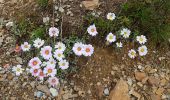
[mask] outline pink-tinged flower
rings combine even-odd
[[[17,44],[16,45],[14,51],[17,53],[21,51],[21,47]]]
[[[40,68],[41,63],[42,63],[40,59],[37,57],[35,57],[31,59],[28,64],[30,67],[36,68]]]
[[[53,27],[52,26],[49,30],[49,33],[50,37],[57,37],[59,34],[59,30],[57,28]]]
[[[49,59],[52,57],[52,52],[51,54],[52,48],[53,47],[47,46],[44,47],[40,49],[42,50],[40,51],[41,55],[43,58],[48,60]]]
[[[80,43],[82,42],[79,42],[75,43],[72,49],[73,51],[76,55],[81,56],[83,52],[84,44]]]
[[[48,75],[46,76],[50,76],[54,77],[56,75],[57,71],[54,67],[46,65],[48,66],[44,68],[44,73]]]
[[[59,83],[59,79],[56,77],[50,77],[48,80],[49,84],[54,87],[55,85],[56,87]]]
[[[38,72],[38,77],[40,80],[44,80],[44,76],[45,78],[46,76],[42,70],[40,68],[39,74]]]
[[[32,75],[33,76],[35,77],[39,75],[40,69],[36,68],[32,68],[31,67],[30,72]]]
[[[88,33],[92,36],[96,36],[98,33],[96,29],[95,24],[91,25],[90,25],[87,30]]]
[[[84,45],[83,55],[86,56],[91,56],[92,55],[94,51],[94,47],[92,45],[88,44],[89,45]]]

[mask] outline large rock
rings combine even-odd
[[[136,80],[141,81],[148,76],[143,72],[135,72],[135,76]]]
[[[84,0],[86,1],[82,1],[82,5],[88,10],[93,10],[99,6],[99,0]]]
[[[112,100],[130,100],[130,97],[128,93],[129,89],[128,88],[128,83],[127,85],[126,81],[122,80],[119,80],[114,89],[110,92],[109,99]]]

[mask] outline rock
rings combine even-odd
[[[126,81],[122,80],[119,80],[116,85],[114,89],[110,92],[109,99],[112,100],[130,100],[130,96],[128,94],[129,89],[128,88],[128,83],[127,85]]]
[[[138,92],[134,91],[133,91],[130,93],[138,99],[136,100],[140,100],[141,96]]]
[[[82,5],[88,10],[93,10],[99,6],[99,0],[89,0],[91,1],[87,0],[86,1],[82,1]]]
[[[35,96],[39,98],[43,96],[43,92],[39,91],[38,90],[35,94]]]
[[[165,79],[163,79],[160,81],[160,85],[163,86],[167,83],[167,80]]]
[[[141,81],[148,76],[144,73],[142,72],[135,72],[135,76],[136,80]]]
[[[10,97],[10,100],[17,100],[17,98],[15,97]]]
[[[12,80],[14,76],[13,77],[12,73],[8,73],[10,74],[7,74],[7,78],[8,80]]]
[[[33,80],[30,84],[33,89],[35,86],[35,82]]]
[[[128,85],[131,86],[132,86],[133,82],[131,78],[128,78],[127,81]]]
[[[62,14],[64,11],[63,7],[59,7],[59,10]]]
[[[50,18],[48,17],[43,17],[43,23],[49,23]]]
[[[145,77],[142,81],[143,85],[144,84],[147,82],[148,78],[149,77]]]
[[[63,95],[63,99],[61,100],[69,100],[70,98],[74,98],[79,96],[77,94],[73,94],[67,93]]]
[[[38,85],[37,88],[38,90],[43,92],[47,94],[48,95],[50,95],[50,92],[47,86],[45,85]]]
[[[84,97],[85,97],[85,91],[80,91],[78,92],[79,96]]]
[[[158,86],[160,81],[159,79],[152,76],[151,75],[148,79],[148,83],[151,85],[155,85]]]
[[[100,99],[103,95],[104,89],[104,87],[100,85],[98,86],[97,87],[97,92]]]
[[[58,95],[58,91],[54,88],[50,88],[50,92],[54,98],[55,97]]]
[[[151,100],[161,100],[161,96],[153,94],[152,96],[151,94]]]
[[[143,87],[143,84],[141,82],[137,82],[137,85],[141,87]]]
[[[152,73],[152,74],[157,72],[157,69],[152,69],[148,72],[151,73]]]
[[[12,22],[8,22],[7,24],[6,22],[6,27],[9,28],[13,26],[15,24]]]
[[[23,64],[22,58],[20,57],[16,57],[16,59],[19,64]]]
[[[157,95],[162,95],[165,89],[163,88],[158,88],[156,92]]]
[[[109,95],[109,90],[110,89],[106,88],[104,90],[104,95],[107,96]]]

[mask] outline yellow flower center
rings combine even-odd
[[[144,52],[144,48],[140,48],[142,49],[139,51]]]
[[[38,64],[38,62],[37,61],[33,61],[33,64],[34,66]]]
[[[113,39],[113,35],[112,37],[110,34],[109,39]]]
[[[79,47],[78,46],[77,51],[81,51],[81,47]]]
[[[86,52],[90,52],[90,48],[86,48],[85,52],[86,50]]]
[[[20,70],[20,68],[17,68],[18,73]]]
[[[58,54],[58,57],[61,57],[61,54]]]
[[[141,41],[143,41],[143,38],[138,39]]]
[[[35,68],[34,73],[37,73],[38,71],[38,69],[36,69]]]
[[[135,52],[131,52],[131,55],[134,56],[135,54]]]
[[[62,63],[62,66],[65,66],[65,63]]]
[[[24,48],[28,48],[28,45],[24,45]]]
[[[95,32],[95,29],[93,28],[92,27],[91,32]]]
[[[48,73],[52,73],[52,69],[48,69]]]
[[[47,55],[49,55],[49,50],[46,50],[45,53]]]
[[[124,35],[127,35],[127,32],[124,32]]]

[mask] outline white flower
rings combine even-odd
[[[59,68],[63,69],[63,70],[68,68],[69,67],[69,63],[65,60],[61,60],[60,62],[59,60],[58,66],[59,64]]]
[[[75,43],[72,49],[73,51],[76,55],[81,56],[83,52],[84,44],[80,43],[82,42],[79,42]]]
[[[57,71],[55,68],[55,67],[50,66],[46,65],[48,66],[44,68],[44,73],[48,75],[46,76],[50,76],[54,77],[56,75]]]
[[[49,30],[49,33],[50,37],[57,37],[59,34],[59,30],[57,28],[53,27],[52,26]]]
[[[46,65],[54,67],[56,66],[56,61],[52,58],[51,57],[47,63],[46,61]]]
[[[108,13],[107,15],[107,19],[110,20],[114,20],[116,17],[114,13]]]
[[[129,38],[131,31],[129,29],[125,28],[123,29],[122,29],[120,34],[125,38]]]
[[[28,64],[30,67],[39,68],[40,68],[41,63],[42,63],[40,59],[37,57],[35,57],[31,59]]]
[[[92,45],[88,44],[89,45],[84,45],[83,54],[85,56],[91,56],[92,55],[94,51],[94,47]]]
[[[12,69],[13,73],[14,71],[17,77],[18,76],[22,73],[24,69],[20,67],[23,67],[20,65],[16,65],[18,66],[14,66]]]
[[[90,35],[92,36],[96,36],[98,33],[96,29],[95,24],[91,25],[90,25],[87,30]]]
[[[28,42],[24,42],[24,44],[21,44],[21,49],[24,51],[29,51],[31,47],[30,43],[29,45]]]
[[[136,51],[132,49],[130,50],[129,51],[128,55],[129,57],[134,59],[136,56]]]
[[[44,45],[44,40],[42,40],[39,38],[37,38],[37,39],[32,42],[34,42],[33,46],[37,48],[39,48]]]
[[[41,55],[43,58],[48,60],[49,59],[52,57],[52,52],[51,54],[52,48],[49,46],[43,46],[45,47],[41,48],[41,52],[40,50]]]
[[[31,75],[35,77],[39,75],[39,72],[42,70],[38,68],[32,68],[34,67],[30,68],[30,73],[33,74]]]
[[[65,57],[62,51],[58,50],[55,50],[54,55],[55,58],[60,61],[61,60],[64,58],[65,58]]]
[[[60,42],[58,42],[55,46],[55,48],[63,52],[65,51],[66,47],[64,43]]]
[[[144,45],[140,47],[139,46],[138,51],[140,56],[145,56],[146,55],[148,51],[146,46]]]
[[[118,42],[117,41],[116,46],[122,48],[120,47],[124,47],[123,46],[121,42]]]
[[[137,36],[136,39],[140,44],[145,44],[147,41],[146,37],[143,35],[139,36]]]
[[[116,36],[114,35],[110,32],[107,36],[106,39],[109,43],[115,42],[116,40]]]

